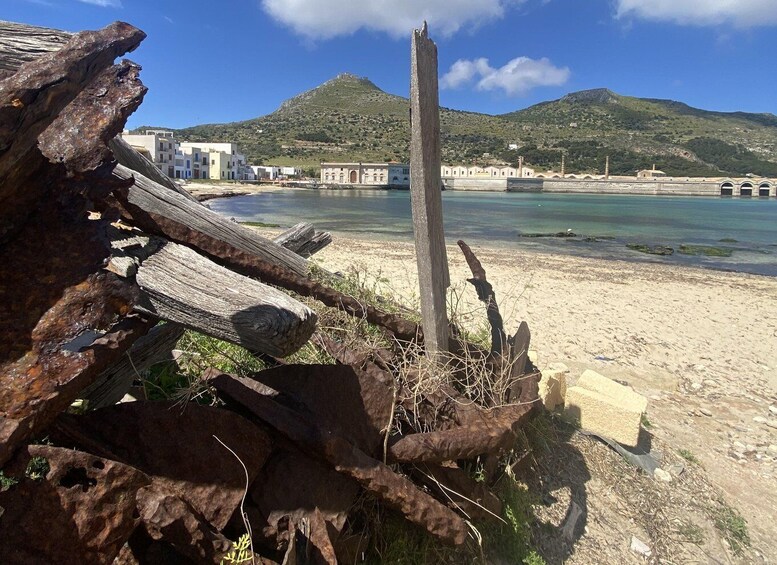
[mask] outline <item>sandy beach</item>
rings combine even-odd
[[[514,331],[521,319],[529,323],[540,369],[555,361],[568,364],[572,383],[587,367],[630,385],[649,398],[650,433],[674,450],[690,450],[712,480],[747,520],[754,547],[767,562],[777,561],[773,540],[777,538],[777,483],[774,475],[777,453],[777,330],[777,278],[652,264],[599,260],[473,246],[492,283],[508,330]],[[331,271],[357,270],[384,293],[411,305],[417,303],[415,254],[412,243],[382,242],[334,234],[334,243],[315,256],[315,261]],[[466,279],[470,274],[459,248],[448,246],[453,301],[461,322],[473,328],[485,323],[484,313]]]

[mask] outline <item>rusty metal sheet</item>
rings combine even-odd
[[[250,483],[255,479],[270,453],[271,445],[268,435],[243,417],[227,410],[190,403],[184,406],[166,402],[145,402],[140,401],[111,406],[79,416],[63,415],[56,421],[50,436],[58,442],[68,441],[83,448],[132,465],[153,477],[160,487],[178,495],[189,504],[217,530],[223,529],[240,503],[246,486],[246,477],[240,462],[218,441],[217,437],[236,453],[248,470]]]
[[[65,204],[50,199],[31,219],[17,238],[0,248],[0,264],[14,266],[0,270],[0,303],[6,308],[0,320],[0,465],[29,436],[40,431],[73,402],[82,388],[90,383],[153,325],[140,317],[123,318],[131,312],[138,299],[138,289],[131,283],[103,270],[103,262],[111,251],[106,232],[108,223],[101,220],[88,220],[77,203]]]
[[[287,365],[255,373],[252,378],[290,397],[305,406],[319,425],[344,438],[367,453],[374,453],[383,440],[381,430],[387,426],[393,410],[393,397],[391,389],[366,373],[345,365],[315,365]]]
[[[428,464],[423,464],[414,469],[412,474],[434,491],[440,500],[447,500],[449,506],[460,509],[471,519],[494,519],[502,516],[502,504],[498,497],[491,492],[485,483],[476,481],[464,470],[452,463],[445,463],[440,465]]]
[[[114,559],[137,525],[136,494],[139,489],[150,484],[150,479],[142,472],[120,463],[73,450],[47,446],[30,446],[13,461],[12,468],[25,469],[31,457],[41,457],[47,460],[50,470],[43,480],[23,479],[9,490],[0,494],[0,506],[5,510],[0,517],[0,555],[4,564],[57,563],[99,564],[109,563]]]
[[[69,173],[83,173],[97,169],[103,164],[114,159],[108,143],[121,132],[129,116],[139,107],[147,90],[138,77],[141,67],[125,59],[120,63],[104,70],[61,112],[53,122],[39,137],[40,151],[53,163],[63,163]]]
[[[460,427],[439,431],[424,433],[417,433],[403,436],[398,439],[390,440],[388,454],[391,461],[398,462],[440,462],[461,459],[471,459],[486,453],[500,453],[510,448],[516,439],[510,424],[499,426],[473,428],[471,427]]]
[[[231,542],[216,530],[207,522],[199,517],[196,511],[182,498],[169,492],[166,485],[160,484],[155,480],[153,484],[138,491],[137,498],[140,517],[149,536],[155,540],[163,540],[170,544],[180,553],[197,563],[209,563],[218,564],[231,547]]]
[[[257,512],[251,524],[255,535],[262,536],[277,547],[282,537],[287,533],[279,526],[289,520],[298,524],[317,509],[332,531],[336,533],[342,532],[348,512],[359,491],[358,484],[338,473],[328,466],[296,450],[276,449],[251,487],[250,496],[256,507]]]
[[[464,521],[451,510],[420,490],[406,477],[396,474],[387,466],[366,454],[351,443],[314,423],[305,413],[285,407],[266,395],[268,387],[250,379],[221,374],[211,377],[209,382],[221,393],[244,407],[261,420],[273,427],[303,450],[330,464],[339,472],[357,481],[366,490],[374,494],[388,505],[402,512],[407,519],[447,543],[458,545],[465,541],[468,530]]]
[[[24,65],[13,75],[0,82],[0,199],[4,203],[0,210],[0,244],[10,239],[24,224],[30,211],[40,203],[48,188],[44,181],[48,175],[40,168],[44,161],[37,146],[38,137],[95,77],[112,64],[116,57],[136,47],[145,36],[143,32],[125,23],[118,22],[99,31],[78,33],[59,51],[44,55]]]

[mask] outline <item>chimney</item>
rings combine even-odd
[[[564,154],[562,154],[561,163],[561,177],[563,178],[565,175],[565,158]]]
[[[604,172],[605,179],[609,179],[609,155],[607,155],[606,157],[605,170],[605,174]]]
[[[523,156],[519,156],[518,161],[518,176],[519,178],[523,178]]]
[[[652,166],[652,170],[654,171],[656,170],[656,166],[654,163]]]

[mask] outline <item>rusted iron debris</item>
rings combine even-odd
[[[273,302],[284,331],[297,337],[282,352],[293,352],[308,340],[336,360],[336,365],[294,365],[273,359],[274,350],[252,352],[276,367],[246,377],[209,370],[201,375],[214,406],[145,401],[111,405],[131,384],[133,375],[165,354],[142,337],[161,320],[168,323],[148,336],[163,336],[169,350],[183,329],[151,306],[139,273],[149,256],[162,263],[164,246],[182,245],[203,259],[196,264],[224,267],[252,284],[266,283],[364,320],[403,345],[422,343],[424,330],[415,322],[345,294],[310,276],[307,260],[288,249],[218,216],[157,175],[130,147],[114,139],[146,94],[135,63],[113,60],[138,46],[146,34],[121,21],[100,30],[72,35],[41,33],[56,42],[56,52],[41,45],[40,56],[1,60],[0,88],[0,308],[0,466],[10,487],[0,493],[0,553],[3,563],[73,562],[84,563],[218,563],[248,527],[256,563],[348,563],[365,550],[365,539],[349,530],[349,513],[358,497],[370,496],[445,543],[465,544],[471,519],[495,519],[503,509],[487,483],[475,482],[465,469],[479,461],[490,474],[515,443],[517,432],[536,411],[538,373],[526,359],[528,326],[507,338],[490,283],[474,253],[460,241],[494,332],[491,351],[470,343],[451,325],[449,371],[465,374],[469,367],[457,356],[480,360],[504,386],[504,396],[479,405],[450,382],[429,390],[419,369],[400,371],[399,352],[389,348],[359,352],[321,331],[313,334],[317,317],[291,295]],[[104,407],[77,415],[66,412],[73,402],[94,393]],[[190,296],[174,296],[176,303],[217,318],[221,313]],[[244,333],[276,330],[242,324],[235,332],[234,343],[263,343]],[[313,229],[297,225],[297,240]],[[297,245],[299,254],[309,255],[313,248]]]

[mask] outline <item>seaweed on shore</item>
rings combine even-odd
[[[272,228],[277,228],[282,227],[278,224],[274,223],[268,223],[256,221],[240,221],[239,224],[251,227]]]
[[[662,256],[671,255],[674,253],[674,249],[672,247],[659,245],[652,246],[643,244],[630,243],[625,246],[632,250],[647,254],[658,255],[664,255]]]
[[[724,247],[697,245],[680,245],[678,251],[679,253],[684,255],[718,257],[729,257],[733,254],[733,249]]]
[[[533,233],[519,234],[519,237],[534,238],[549,238],[553,237],[558,238],[574,238],[578,235],[571,231],[565,231],[567,232],[545,233]]]

